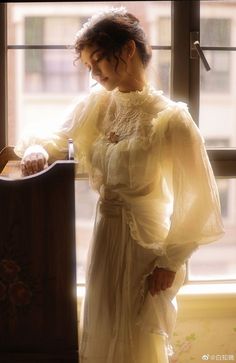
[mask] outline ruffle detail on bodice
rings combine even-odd
[[[139,227],[135,218],[133,214],[130,210],[126,209],[125,210],[125,218],[128,225],[129,225],[130,233],[132,237],[140,246],[153,250],[156,256],[163,256],[165,252],[164,246],[163,245],[163,241],[158,241],[158,240],[152,243],[145,242],[145,240],[140,236]]]
[[[168,106],[168,101],[163,95],[162,97],[163,91],[156,91],[149,83],[141,91],[122,92],[117,89],[111,92],[110,103],[107,103],[106,108],[106,114],[104,115],[104,119],[100,129],[108,141],[115,144],[125,139],[131,141],[137,141],[145,146],[146,150],[147,142],[152,130],[152,119],[156,117],[157,114]]]

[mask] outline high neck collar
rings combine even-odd
[[[152,98],[153,95],[155,91],[153,87],[149,84],[146,84],[141,91],[137,90],[128,92],[121,92],[117,87],[113,92],[113,94],[117,103],[119,104],[134,105],[138,105],[142,104],[148,99]],[[162,95],[162,91],[158,91],[161,93]]]

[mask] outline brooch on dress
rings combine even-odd
[[[108,140],[112,143],[118,143],[119,141],[119,135],[115,132],[110,132],[110,134],[108,136]]]

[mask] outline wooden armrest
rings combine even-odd
[[[6,177],[17,178],[22,178],[22,175],[20,166],[20,162],[21,158],[20,158],[15,154],[13,146],[8,146],[6,147],[0,151],[0,176]],[[67,160],[69,160],[73,161],[74,159],[74,149],[73,140],[69,138],[68,143],[68,149]]]
[[[0,174],[4,168],[8,162],[8,161],[12,160],[16,161],[21,159],[16,155],[14,151],[14,147],[12,146],[8,146],[4,148],[0,151]]]

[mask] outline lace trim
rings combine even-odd
[[[139,108],[133,107],[121,107],[116,105],[118,107],[111,107],[106,116],[103,127],[105,136],[109,142],[116,143],[122,140],[133,136],[137,137],[137,136],[146,138],[152,126],[151,120],[152,122],[153,115]]]
[[[128,113],[126,109],[123,109],[114,117],[113,121],[106,125],[105,130],[105,134],[110,142],[114,142],[116,143],[131,136],[137,136],[146,137],[148,133],[152,126],[150,120],[150,115],[148,115],[144,112],[140,112],[140,110],[130,110]]]
[[[133,215],[131,211],[129,209],[125,208],[125,213],[126,223],[128,224],[130,229],[130,233],[132,237],[140,246],[153,250],[157,256],[163,256],[164,252],[164,249],[162,245],[161,246],[159,241],[158,241],[151,243],[146,243],[139,238],[135,220]]]
[[[157,91],[149,84],[144,87],[142,91],[134,91],[125,93],[121,92],[117,89],[112,92],[111,102],[108,106],[101,128],[102,132],[109,143],[117,143],[122,140],[132,137],[142,139],[145,141],[150,134],[152,127],[152,120],[158,112],[158,96],[162,95],[163,91]],[[160,99],[160,105],[163,101],[162,97]]]

